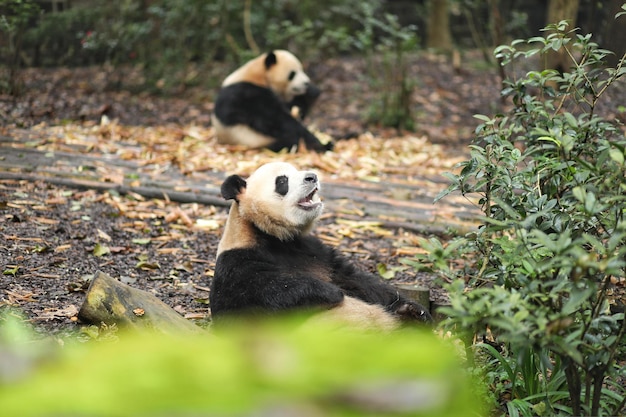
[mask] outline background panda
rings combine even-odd
[[[318,195],[320,184],[316,174],[308,171],[299,171],[289,163],[273,162],[260,167],[246,180],[237,175],[229,176],[221,186],[223,198],[234,200],[218,249],[218,256],[210,294],[210,308],[214,320],[239,314],[262,315],[297,309],[311,309],[317,312],[315,318],[334,318],[360,328],[394,329],[403,321],[426,322],[431,320],[428,311],[420,305],[406,299],[393,288],[372,274],[358,270],[336,251],[308,233],[323,211],[323,205]]]
[[[255,148],[265,147],[275,151],[296,146],[303,140],[308,149],[320,152],[332,149],[332,144],[323,144],[296,118],[291,113],[291,106],[298,106],[299,117],[303,118],[319,95],[319,89],[312,85],[308,76],[303,70],[301,62],[290,52],[283,50],[275,50],[260,56],[248,62],[228,76],[224,81],[216,99],[212,121],[219,143],[237,144]]]

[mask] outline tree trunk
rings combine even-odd
[[[575,28],[579,4],[579,0],[549,0],[548,4],[547,19],[546,24],[555,24],[562,20],[567,20],[569,24],[569,29]],[[572,64],[569,57],[562,47],[560,50],[556,51],[551,50],[545,54],[545,69],[554,69],[562,73],[564,72],[568,72]]]
[[[429,12],[426,44],[428,48],[433,48],[445,51],[451,51],[453,46],[452,43],[452,38],[449,23],[449,17],[447,0],[430,0],[429,5]]]
[[[615,67],[619,60],[626,52],[626,15],[623,15],[617,19],[615,19],[615,15],[621,11],[621,6],[624,2],[624,0],[610,0],[608,6],[606,6],[608,13],[603,22],[602,35],[602,47],[611,51],[614,52],[614,55],[610,55],[606,58],[608,66]]]

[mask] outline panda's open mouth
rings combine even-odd
[[[316,194],[318,190],[318,188],[314,188],[312,192],[302,199],[298,201],[298,206],[306,210],[311,210],[317,208],[321,203],[317,197],[316,199]]]

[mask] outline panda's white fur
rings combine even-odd
[[[270,89],[286,103],[292,101],[294,97],[305,93],[310,82],[309,76],[304,72],[302,64],[293,54],[285,50],[273,50],[277,64],[266,69],[264,64],[267,54],[263,54],[249,61],[245,64],[226,77],[222,84],[223,87],[239,82],[244,81],[250,82]]]
[[[324,209],[318,193],[321,187],[317,175],[311,171],[300,171],[288,163],[274,162],[260,167],[246,180],[236,175],[229,176],[222,185],[222,196],[233,201],[223,235],[218,247],[218,256],[210,294],[210,304],[213,318],[244,313],[253,314],[266,314],[299,309],[315,311],[312,320],[345,324],[355,328],[391,330],[398,327],[401,320],[421,322],[430,320],[427,310],[401,296],[396,289],[369,273],[359,270],[334,250],[309,234]]]
[[[265,164],[257,169],[246,181],[245,194],[238,197],[232,204],[223,236],[218,246],[218,255],[225,250],[236,248],[249,247],[254,243],[253,234],[250,229],[254,225],[266,234],[276,237],[282,241],[286,241],[310,231],[323,210],[323,205],[317,193],[321,187],[316,175],[308,171],[299,171],[291,164],[279,162]],[[289,192],[284,197],[275,192],[275,178],[282,176],[287,177]]]
[[[285,50],[274,50],[252,59],[226,77],[218,94],[212,116],[212,124],[219,143],[243,146],[254,148],[265,147],[275,151],[298,146],[302,141],[309,149],[321,152],[330,149],[331,145],[323,145],[317,137],[307,130],[302,123],[291,114],[291,103],[296,99],[313,102],[319,93],[318,89],[312,85],[309,76],[304,72],[301,62],[291,53]]]

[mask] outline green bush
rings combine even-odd
[[[463,270],[451,268],[449,261],[455,254],[440,242],[426,241],[435,250],[411,262],[443,266],[442,272],[451,280],[447,326],[466,333],[467,340],[476,335],[498,341],[480,345],[478,357],[499,396],[510,397],[506,404],[508,415],[617,415],[623,413],[626,400],[625,369],[626,326],[623,299],[612,292],[626,274],[626,140],[617,120],[608,120],[597,113],[598,106],[626,71],[624,55],[616,68],[603,68],[603,60],[611,52],[601,49],[586,35],[567,30],[566,21],[547,28],[547,36],[515,41],[510,45],[498,47],[495,52],[507,68],[513,67],[522,59],[560,48],[571,58],[571,70],[562,74],[553,70],[531,71],[521,78],[506,80],[503,94],[512,99],[512,111],[492,117],[480,115],[470,159],[462,163],[459,175],[448,174],[452,184],[438,198],[454,192],[476,197],[484,215],[484,223],[476,232],[452,242],[459,254],[469,262]]]

